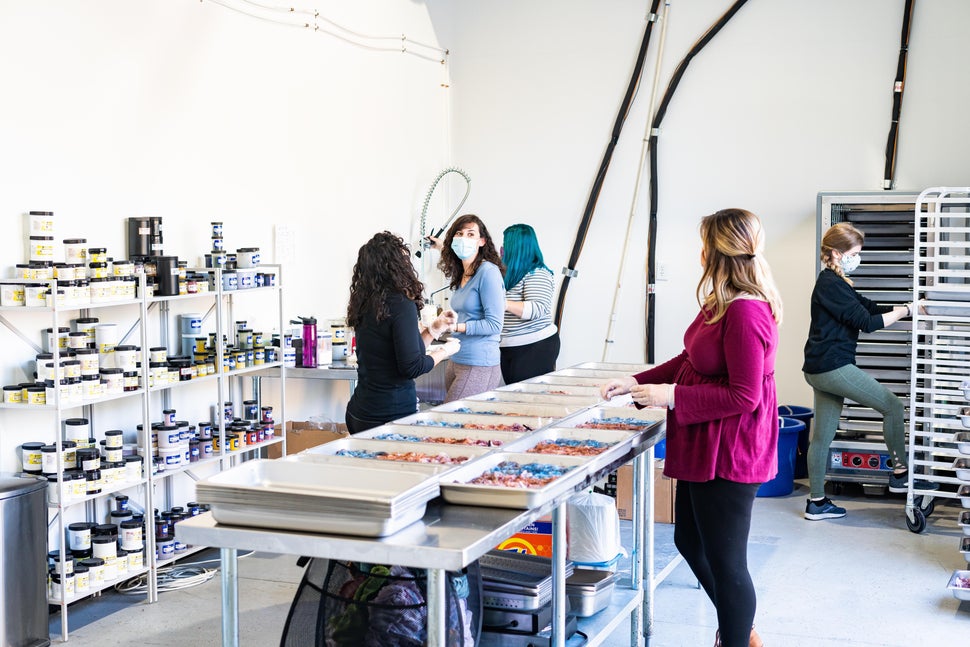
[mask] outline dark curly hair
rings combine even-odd
[[[387,297],[393,293],[400,293],[415,303],[419,311],[424,305],[422,295],[424,288],[411,261],[409,248],[400,236],[385,231],[376,234],[359,249],[357,261],[353,269],[347,313],[347,325],[357,327],[366,315],[372,314],[378,322],[388,317]]]
[[[449,229],[444,239],[438,267],[450,281],[450,288],[455,289],[460,287],[464,272],[464,267],[462,262],[451,248],[452,242],[456,233],[470,223],[477,225],[481,238],[485,240],[485,244],[480,248],[472,267],[472,275],[476,273],[482,262],[488,261],[496,265],[504,276],[505,267],[495,247],[493,240],[483,222],[476,215],[468,214],[459,217]]]

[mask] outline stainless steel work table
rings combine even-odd
[[[553,623],[551,644],[558,647],[566,646],[563,628],[565,624],[565,503],[572,495],[620,464],[633,460],[633,482],[634,550],[631,556],[631,590],[616,589],[621,599],[593,618],[581,620],[580,630],[595,632],[585,644],[596,645],[608,636],[628,612],[631,620],[631,645],[648,644],[652,633],[653,531],[653,446],[663,437],[664,423],[660,421],[644,433],[644,442],[629,455],[595,474],[590,474],[586,483],[534,509],[527,510],[451,505],[438,498],[430,503],[422,520],[390,536],[379,538],[316,534],[233,526],[217,524],[210,513],[178,522],[175,527],[177,536],[183,543],[219,547],[221,554],[222,610],[222,638],[224,647],[237,647],[239,643],[237,553],[238,549],[343,560],[393,564],[428,570],[428,644],[434,647],[444,647],[446,628],[445,595],[446,571],[460,570],[540,516],[552,512],[553,540]],[[610,612],[611,617],[597,618]]]

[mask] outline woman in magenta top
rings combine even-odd
[[[777,474],[778,419],[774,373],[782,306],[769,267],[763,257],[764,233],[757,216],[741,209],[724,209],[702,219],[701,226],[703,275],[696,291],[701,311],[684,334],[684,352],[665,363],[635,376],[611,381],[602,387],[604,399],[629,392],[638,406],[667,406],[666,428],[667,448],[664,474],[677,479],[675,543],[717,609],[719,628],[715,645],[727,647],[753,647],[763,644],[752,628],[756,605],[755,591],[747,565],[747,543],[753,504],[759,486]]]

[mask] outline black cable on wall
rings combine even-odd
[[[666,90],[653,121],[649,145],[650,160],[649,209],[647,268],[647,285],[645,323],[646,327],[646,362],[650,364],[655,363],[655,320],[656,242],[658,199],[658,139],[657,132],[662,122],[674,94],[690,62],[713,38],[741,8],[748,0],[737,0],[708,30],[692,47],[679,64]]]
[[[888,191],[893,188],[894,184],[896,158],[897,154],[898,133],[905,79],[906,68],[914,4],[914,0],[906,0],[904,10],[897,70],[893,88],[893,102],[891,122],[886,149],[886,155],[883,188]]]
[[[570,280],[577,275],[576,267],[579,260],[598,199],[618,141],[638,87],[651,36],[662,0],[653,0],[650,12],[650,18],[647,22],[633,72],[624,97],[614,123],[612,131],[598,171],[591,188],[570,256],[568,266],[563,268],[564,278],[561,285],[556,305],[555,322],[561,330],[561,325],[565,299]]]

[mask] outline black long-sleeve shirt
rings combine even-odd
[[[882,306],[862,296],[831,269],[826,268],[819,273],[811,298],[811,322],[808,339],[805,345],[803,371],[810,374],[824,373],[854,363],[859,332],[870,332],[884,328],[882,314],[892,310],[892,306]]]
[[[373,313],[367,313],[355,330],[357,343],[358,369],[358,382],[347,408],[355,417],[365,420],[377,420],[388,422],[416,412],[416,399],[415,378],[431,371],[435,361],[428,355],[418,327],[418,313],[415,303],[398,292],[387,297],[389,317],[379,322]]]

